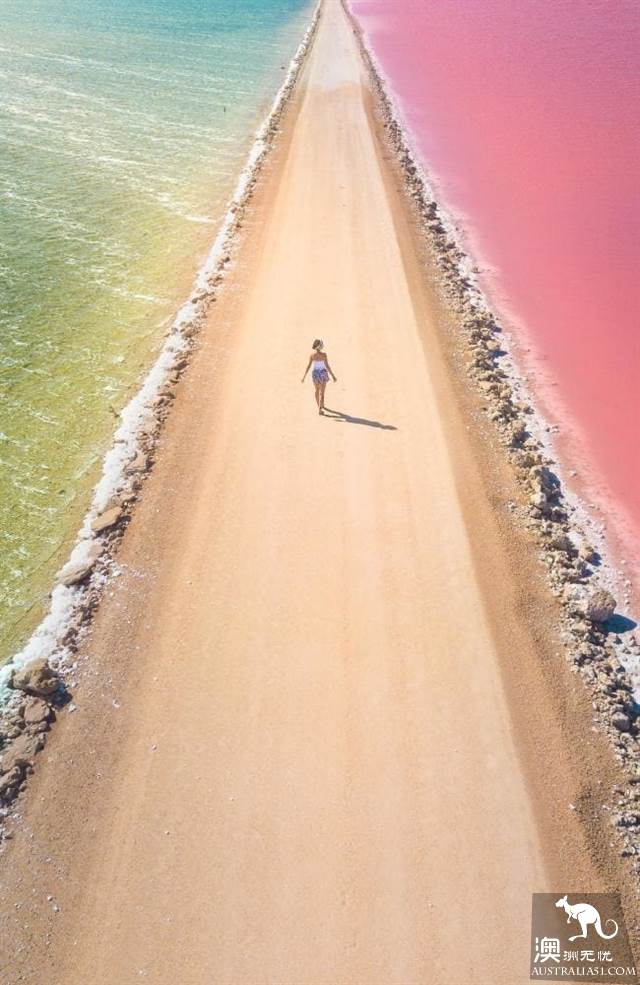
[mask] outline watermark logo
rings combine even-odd
[[[530,975],[531,980],[552,979],[581,982],[639,983],[627,935],[619,895],[598,893],[576,894],[545,894],[533,894]]]

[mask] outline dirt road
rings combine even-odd
[[[409,220],[373,130],[367,85],[354,36],[338,2],[329,1],[284,133],[246,231],[246,242],[229,290],[212,315],[198,355],[183,384],[154,468],[120,554],[123,575],[113,582],[84,653],[74,715],[64,711],[38,766],[5,867],[1,901],[4,981],[59,985],[152,985],[513,984],[527,979],[531,891],[601,887],[580,822],[567,805],[582,781],[555,710],[547,707],[526,602],[500,538],[481,465],[446,371],[434,325],[438,315],[411,244]],[[310,382],[300,382],[313,337],[323,337],[339,382],[328,387],[329,417],[316,415]]]

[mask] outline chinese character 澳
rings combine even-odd
[[[559,963],[561,951],[560,946],[560,940],[557,938],[552,938],[544,937],[540,939],[535,937],[535,962],[545,963],[550,960]]]

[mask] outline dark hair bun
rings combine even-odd
[[[312,344],[312,348],[315,350],[321,348],[323,345],[323,341],[320,339],[316,339]]]

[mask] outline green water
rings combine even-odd
[[[309,0],[114,0],[104,3],[69,0],[3,0],[0,45],[0,660],[16,649],[42,615],[54,573],[71,547],[121,408],[136,390],[214,237],[255,128],[266,113],[311,16]]]

